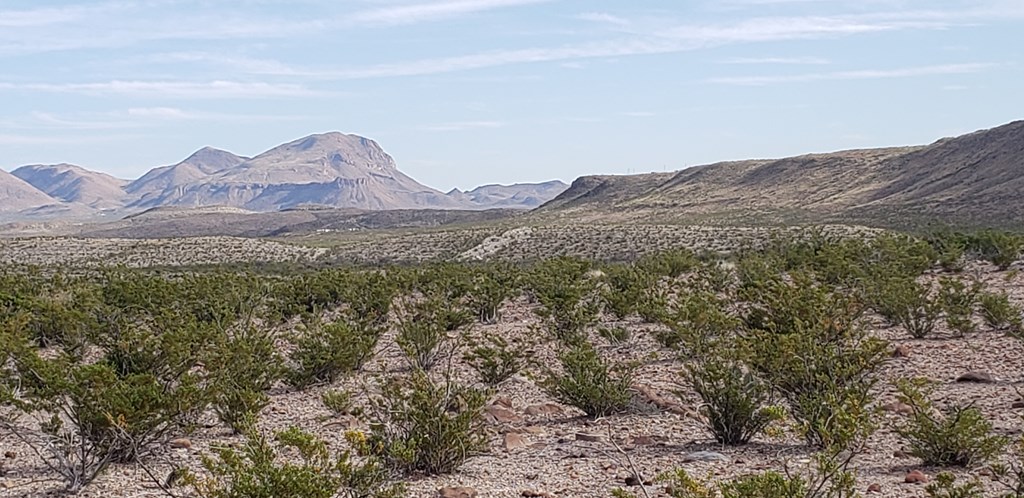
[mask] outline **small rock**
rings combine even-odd
[[[506,408],[496,405],[490,405],[485,410],[486,414],[490,416],[495,421],[499,423],[511,424],[523,422],[523,418],[514,412]]]
[[[895,347],[892,356],[896,358],[906,358],[910,356],[911,350],[909,346],[904,344],[900,344]]]
[[[993,383],[998,380],[990,374],[983,372],[979,372],[971,371],[973,372],[968,372],[960,376],[956,379],[956,382],[986,383]]]
[[[467,487],[446,487],[438,489],[438,496],[441,498],[474,498],[478,496],[477,490]]]
[[[918,484],[923,484],[929,482],[929,476],[918,470],[914,470],[909,472],[905,478],[905,483]]]
[[[1012,403],[1011,408],[1016,409],[1024,408],[1024,400],[1020,400],[1022,401],[1016,401]]]
[[[578,441],[594,442],[598,442],[603,441],[603,437],[600,435],[591,434],[583,433],[576,433],[574,438]]]
[[[501,406],[505,408],[512,409],[513,408],[513,404],[510,398],[506,396],[499,396],[490,404],[494,405]]]
[[[562,414],[564,411],[561,407],[553,403],[544,403],[528,406],[525,410],[525,414],[529,416],[550,416]]]
[[[881,493],[882,489],[880,484],[876,483],[872,483],[868,488],[867,491],[870,493]]]
[[[657,442],[652,436],[644,435],[633,438],[632,443],[638,446],[649,446],[657,444]]]
[[[555,495],[544,491],[525,490],[521,492],[521,497],[532,498],[555,498]]]
[[[979,471],[979,475],[986,477],[993,477],[994,475],[993,471],[988,468],[984,468]]]
[[[189,449],[193,446],[189,438],[179,438],[171,440],[168,444],[170,448],[175,449]]]
[[[642,483],[640,479],[635,475],[629,475],[624,481],[627,486],[640,486]]]
[[[882,410],[889,412],[906,415],[913,414],[913,407],[905,403],[899,402],[894,402],[882,406]]]
[[[696,452],[690,453],[683,457],[683,462],[729,462],[730,458],[723,454],[710,451],[700,451]]]
[[[17,458],[17,454],[13,451],[6,451],[4,454],[4,458],[9,459],[7,460],[12,460]]]
[[[504,446],[506,450],[510,450],[522,448],[529,446],[518,433],[510,432],[504,435]]]

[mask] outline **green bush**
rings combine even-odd
[[[801,477],[790,477],[774,471],[769,471],[763,473],[742,477],[724,484],[720,488],[722,498],[802,498],[811,494],[807,484]]]
[[[523,368],[527,354],[527,345],[517,341],[510,342],[496,333],[485,333],[480,341],[470,341],[470,349],[462,358],[476,371],[482,382],[489,386],[493,387],[517,374]]]
[[[335,416],[355,414],[359,414],[361,411],[355,404],[352,393],[346,390],[330,390],[324,392],[321,396],[321,401]]]
[[[868,408],[877,379],[875,373],[886,356],[886,342],[871,337],[857,323],[862,308],[850,297],[816,283],[805,275],[795,274],[791,282],[772,285],[773,292],[759,295],[747,320],[748,328],[743,333],[742,345],[748,353],[747,361],[757,374],[768,382],[786,402],[790,413],[798,423],[808,443],[824,448],[833,447],[844,448],[861,444],[874,429],[873,412]]]
[[[937,298],[932,297],[928,287],[912,279],[906,278],[879,278],[869,285],[869,298],[874,309],[891,323],[903,326],[912,337],[919,339],[925,338],[933,333],[941,314],[942,308],[942,302]]]
[[[485,324],[494,324],[500,319],[499,312],[504,302],[520,292],[518,270],[510,266],[497,264],[478,269],[474,274],[471,280],[471,285],[467,292],[467,304],[476,316],[479,322]]]
[[[665,277],[676,278],[695,269],[698,265],[699,261],[694,253],[686,249],[679,248],[671,250],[663,251],[645,256],[639,259],[636,264],[637,268],[650,275],[661,277]]]
[[[405,354],[411,365],[418,369],[429,370],[448,352],[446,346],[449,342],[448,332],[450,323],[449,319],[457,305],[438,297],[428,297],[420,300],[405,299],[398,311],[398,333],[396,342]]]
[[[962,336],[975,331],[976,327],[972,319],[975,306],[981,288],[979,283],[975,282],[968,286],[960,279],[948,277],[940,278],[939,300],[942,304],[942,308],[946,315],[946,321],[951,330]]]
[[[1005,270],[1019,259],[1021,252],[1024,247],[1024,237],[1006,232],[994,230],[985,230],[966,237],[967,252],[979,258],[995,264],[1001,270]]]
[[[606,310],[619,320],[624,320],[637,312],[647,290],[656,283],[656,278],[632,265],[619,263],[602,267],[604,275],[604,283],[600,293]]]
[[[1008,295],[1004,292],[997,293],[991,292],[981,292],[978,296],[978,301],[980,313],[986,324],[991,328],[998,331],[1019,330],[1022,328],[1022,315],[1021,310],[1010,302]]]
[[[741,323],[726,311],[726,303],[710,291],[695,290],[679,295],[674,304],[662,315],[662,322],[669,330],[660,330],[655,333],[655,337],[662,346],[683,351],[692,356],[701,354],[706,343],[732,333]]]
[[[288,383],[300,389],[316,383],[333,383],[339,376],[358,370],[371,358],[380,336],[383,332],[382,328],[370,322],[345,317],[333,323],[323,324],[315,320],[290,338],[294,348],[289,355],[293,367],[285,375]]]
[[[563,373],[556,373],[549,368],[541,386],[551,395],[560,401],[583,410],[588,416],[599,417],[627,411],[631,400],[631,389],[633,374],[636,368],[634,365],[612,364],[602,358],[589,342],[582,341],[573,345],[559,357]]]
[[[487,447],[483,413],[488,393],[456,384],[447,379],[442,382],[434,382],[423,371],[415,371],[407,378],[391,378],[383,385],[381,394],[371,401],[371,431],[365,444],[358,446],[363,454],[379,458],[389,468],[404,474],[419,473],[430,475],[454,473],[469,458],[482,453]]]
[[[937,413],[926,392],[917,384],[904,381],[899,386],[901,401],[912,407],[913,413],[909,421],[896,429],[910,446],[910,454],[923,460],[926,465],[969,467],[985,463],[1002,453],[1007,443],[1007,439],[992,434],[992,425],[977,408],[970,406],[951,406]]]
[[[781,419],[783,414],[779,408],[770,406],[772,400],[770,387],[743,367],[740,363],[712,356],[689,365],[686,369],[684,376],[702,400],[699,410],[706,420],[706,425],[718,442],[727,445],[740,445],[748,443],[751,438],[761,433],[774,421]]]
[[[270,402],[266,392],[285,375],[286,370],[283,359],[278,352],[275,342],[276,334],[270,330],[251,326],[242,326],[239,330],[223,335],[207,355],[205,362],[208,367],[209,382],[213,395],[213,408],[219,419],[237,432],[243,429],[242,424],[248,419],[256,416]]]
[[[571,342],[579,340],[589,326],[596,322],[600,311],[600,303],[597,298],[597,280],[589,275],[591,264],[583,260],[563,257],[543,261],[533,268],[529,277],[529,286],[534,298],[541,306],[535,311],[547,324],[549,328],[559,340]]]
[[[201,461],[206,477],[187,471],[183,481],[199,496],[205,498],[332,498],[338,496],[350,498],[399,498],[405,496],[404,485],[390,483],[387,471],[378,460],[370,459],[357,463],[350,452],[332,458],[324,442],[294,427],[277,433],[272,444],[269,438],[256,430],[250,422],[242,429],[247,439],[240,450],[225,446],[214,448],[214,456],[204,455]],[[291,450],[299,456],[295,461],[282,461],[279,457],[280,450]]]

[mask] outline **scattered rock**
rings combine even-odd
[[[477,490],[467,487],[446,487],[438,489],[438,496],[441,498],[474,498],[478,496]]]
[[[13,451],[6,451],[4,454],[4,458],[9,459],[7,460],[12,460],[17,458],[17,454]]]
[[[504,442],[503,442],[505,450],[510,450],[524,448],[528,446],[526,442],[523,439],[520,434],[512,432],[504,434]]]
[[[170,448],[175,449],[189,449],[193,446],[189,438],[179,438],[171,440],[168,444]]]
[[[910,356],[911,350],[909,346],[904,344],[900,344],[895,347],[892,356],[896,358],[906,358]]]
[[[707,451],[699,451],[691,453],[684,456],[682,462],[731,462],[730,458],[723,454],[717,452]]]
[[[510,424],[521,423],[524,419],[511,410],[497,405],[490,405],[485,410],[486,414],[495,421],[499,423]]]
[[[642,435],[636,437],[632,439],[632,444],[639,446],[649,446],[657,444],[657,440],[654,437],[646,435]]]
[[[598,442],[603,441],[603,436],[599,435],[583,433],[576,433],[574,438],[578,441],[594,442]]]
[[[494,405],[501,406],[505,408],[512,409],[513,407],[513,403],[509,397],[505,396],[499,396],[490,404]]]
[[[972,371],[973,372],[968,372],[960,376],[956,379],[956,382],[987,383],[993,383],[997,381],[997,379],[989,373]]]
[[[881,493],[882,489],[880,484],[876,483],[872,483],[868,488],[867,491],[870,493]]]
[[[929,482],[929,476],[918,470],[914,470],[909,472],[905,478],[905,483],[918,484],[923,484]]]
[[[521,492],[521,497],[532,498],[555,498],[555,495],[544,491],[525,490]]]
[[[525,414],[529,416],[550,416],[563,414],[565,412],[561,407],[553,403],[544,403],[528,406],[525,410]]]
[[[1016,409],[1024,408],[1024,400],[1019,400],[1021,401],[1016,401],[1012,403],[1011,408]]]
[[[637,475],[630,475],[624,479],[625,484],[628,486],[653,485],[653,482],[648,480],[645,481],[640,479]]]
[[[894,402],[882,406],[882,410],[889,412],[906,415],[913,414],[913,407],[905,403],[899,402]]]
[[[660,409],[672,413],[685,416],[696,416],[692,410],[688,409],[677,402],[663,397],[657,393],[654,389],[648,386],[637,384],[632,387],[643,396],[646,400]]]

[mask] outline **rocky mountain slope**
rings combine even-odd
[[[98,209],[110,209],[120,207],[127,195],[124,189],[128,182],[103,173],[91,171],[76,165],[65,164],[55,165],[30,165],[21,167],[13,171],[13,175],[32,185],[61,203],[75,203]]]
[[[694,167],[672,174],[581,177],[570,188],[538,210],[537,216],[574,216],[582,219],[666,221],[705,221],[731,223],[853,222],[907,227],[936,223],[1024,226],[1024,136],[1024,121],[1020,121],[959,137],[940,140],[928,146],[844,151],[827,154],[813,154],[775,160],[757,160],[726,162]]]
[[[533,208],[552,198],[568,186],[559,181],[509,186],[490,185],[467,193],[457,192],[447,194],[423,185],[400,171],[392,158],[374,141],[364,137],[339,133],[326,133],[307,137],[284,144],[251,158],[209,147],[201,149],[177,164],[155,168],[136,180],[129,182],[68,164],[24,166],[15,171],[18,178],[4,180],[7,189],[0,192],[5,219],[90,218],[102,213],[108,218],[125,216],[158,207],[203,208],[217,206],[264,212],[310,207],[370,210],[437,209],[449,210],[516,209]]]

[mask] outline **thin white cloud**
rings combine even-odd
[[[577,18],[584,21],[608,24],[616,26],[628,26],[632,24],[630,20],[625,18],[602,12],[589,12],[578,15]]]
[[[461,122],[453,122],[432,124],[419,127],[422,131],[438,132],[446,132],[461,131],[483,129],[492,129],[504,127],[506,123],[499,121],[465,121]]]
[[[893,69],[878,69],[785,75],[752,76],[712,78],[707,82],[719,84],[753,86],[761,86],[771,84],[839,80],[885,79],[957,74],[977,73],[993,68],[997,64],[985,63],[966,63],[912,67]]]
[[[630,111],[628,112],[623,112],[622,115],[628,117],[640,118],[653,117],[657,116],[657,113],[649,111]]]
[[[400,25],[420,23],[461,16],[495,9],[528,5],[549,2],[553,0],[447,0],[442,1],[376,8],[355,13],[346,20],[356,24],[371,24]]]
[[[757,58],[733,58],[720,61],[723,64],[749,64],[753,65],[760,64],[801,65],[824,65],[832,63],[829,59],[818,57],[761,57]]]
[[[141,97],[148,96],[157,96],[169,98],[192,98],[196,99],[213,98],[238,99],[280,97],[303,97],[323,95],[325,93],[309,89],[303,85],[255,82],[216,81],[204,82],[155,81],[115,81],[92,83],[64,83],[60,84],[42,83],[17,84],[11,83],[0,83],[0,89],[60,93],[69,93],[91,95],[120,95]]]

